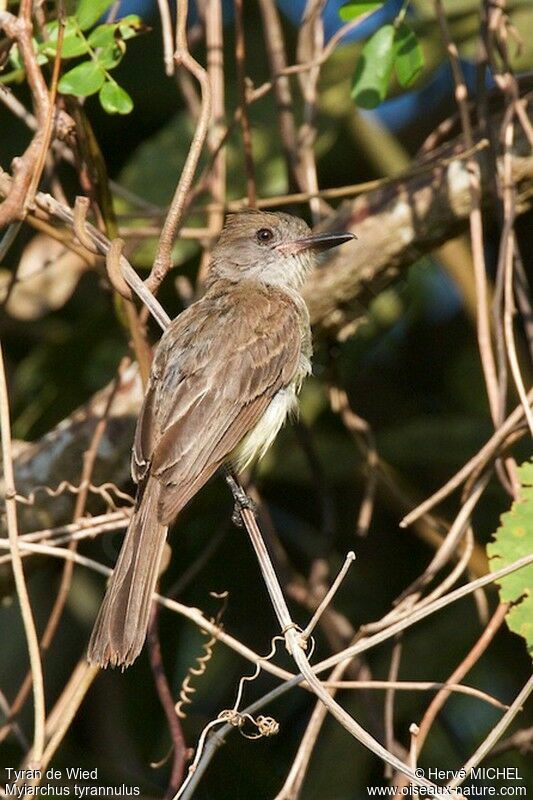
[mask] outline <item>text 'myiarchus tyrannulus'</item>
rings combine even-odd
[[[213,252],[205,294],[176,318],[162,336],[154,356],[147,391],[137,425],[132,456],[132,475],[138,486],[134,511],[91,636],[87,660],[99,666],[129,666],[140,653],[146,636],[152,595],[155,590],[168,527],[175,517],[218,468],[227,463],[239,471],[264,454],[274,440],[288,413],[295,409],[300,385],[311,368],[312,346],[308,312],[300,291],[317,253],[356,238],[350,233],[312,234],[305,221],[284,213],[248,211],[230,215]]]

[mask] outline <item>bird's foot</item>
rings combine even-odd
[[[232,515],[232,522],[237,526],[241,528],[243,524],[241,511],[245,510],[250,510],[255,517],[257,513],[257,504],[247,495],[245,491],[236,480],[233,475],[228,472],[226,474],[226,480],[231,490],[235,503]]]
[[[238,527],[243,527],[242,512],[244,510],[250,510],[255,518],[257,514],[257,504],[250,498],[246,494],[242,489],[242,497],[236,499],[232,515],[232,522]]]

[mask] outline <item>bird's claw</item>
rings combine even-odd
[[[246,493],[241,487],[238,487],[237,491],[234,492],[234,498],[235,502],[232,517],[232,522],[238,527],[243,527],[243,524],[241,512],[244,510],[249,510],[255,517],[257,514],[257,505]]]
[[[250,510],[255,517],[257,513],[257,505],[247,494],[237,481],[229,469],[226,469],[226,480],[231,490],[235,503],[232,515],[232,522],[239,527],[243,527],[242,510]]]

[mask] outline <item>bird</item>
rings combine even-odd
[[[313,233],[304,220],[286,213],[249,210],[229,215],[213,249],[204,294],[172,320],[157,345],[134,439],[131,467],[137,490],[133,513],[89,641],[87,656],[90,665],[129,667],[141,652],[147,633],[152,596],[156,588],[168,527],[188,502],[220,467],[227,465],[238,473],[265,454],[288,416],[296,411],[298,391],[311,369],[312,346],[309,313],[300,291],[320,252],[355,239],[352,233]]]

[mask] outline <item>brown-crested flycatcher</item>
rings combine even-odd
[[[295,409],[301,383],[311,369],[312,344],[308,313],[300,290],[318,252],[352,240],[353,233],[312,234],[304,220],[282,213],[250,211],[230,215],[213,252],[205,294],[176,318],[162,336],[154,357],[148,387],[137,425],[132,456],[132,475],[138,486],[134,512],[89,643],[88,662],[102,666],[129,666],[139,654],[146,636],[152,595],[155,590],[168,527],[178,513],[222,464],[229,464],[239,471],[264,454],[274,440],[288,413]]]

